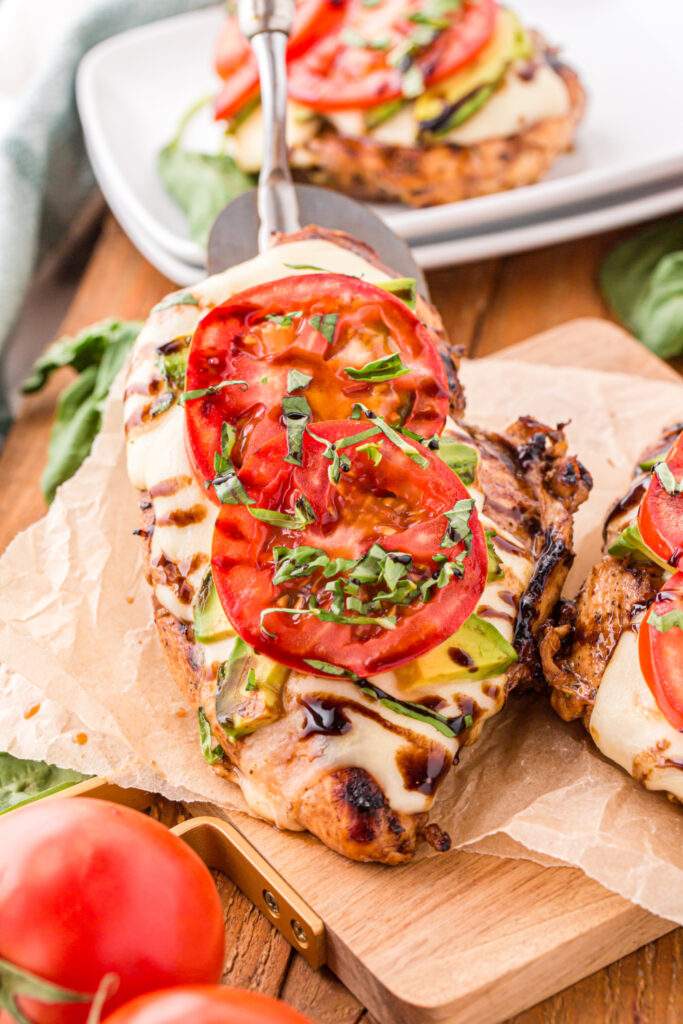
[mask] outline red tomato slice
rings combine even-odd
[[[259,993],[219,986],[185,986],[149,994],[128,1004],[106,1019],[105,1024],[210,1024],[311,1024],[310,1020],[286,1004]]]
[[[227,119],[231,117],[258,93],[258,70],[250,45],[240,31],[237,19],[229,16],[224,23],[217,41],[215,57],[215,70],[227,82],[215,101],[215,115],[217,119]],[[331,30],[342,17],[345,0],[299,0],[287,49],[289,61],[305,52],[315,41]]]
[[[639,655],[642,672],[660,710],[675,729],[683,732],[683,628],[674,625],[665,631],[649,624],[653,613],[662,616],[670,612],[683,612],[683,572],[678,572],[668,580],[651,606],[641,626],[639,636]]]
[[[289,96],[299,103],[324,111],[371,107],[400,97],[404,94],[404,73],[411,64],[420,71],[426,85],[450,76],[476,55],[492,36],[497,10],[497,0],[465,0],[464,5],[438,16],[449,26],[440,30],[432,43],[428,42],[429,24],[412,21],[412,17],[424,18],[423,0],[381,0],[376,6],[368,7],[360,0],[350,0],[342,25],[332,34],[327,34],[291,66],[289,78]],[[402,47],[419,38],[420,33],[427,43],[416,44],[416,51],[394,67],[392,60]]]
[[[669,494],[662,484],[654,471],[639,510],[638,523],[642,537],[647,546],[661,558],[670,562],[673,567],[677,567],[683,553],[683,493]],[[683,479],[683,433],[681,433],[672,446],[665,461],[677,482]]]
[[[314,274],[290,277],[251,288],[211,311],[198,325],[189,352],[186,383],[187,391],[201,390],[226,380],[244,381],[249,387],[227,386],[215,394],[186,400],[186,429],[192,461],[201,481],[214,477],[214,455],[221,447],[221,428],[225,421],[237,429],[237,438],[231,456],[236,467],[242,463],[247,445],[282,430],[282,401],[287,392],[289,370],[296,370],[313,378],[305,389],[296,391],[309,403],[313,420],[340,419],[350,416],[354,403],[360,401],[394,425],[402,425],[425,437],[442,431],[447,413],[448,383],[433,334],[400,299],[378,287],[349,276],[333,274]],[[392,353],[398,353],[409,372],[392,380],[375,383],[351,378],[345,368],[358,368]]]
[[[418,657],[454,633],[473,610],[486,582],[487,560],[485,538],[475,510],[462,508],[471,533],[469,552],[463,556],[462,579],[443,565],[466,549],[449,529],[448,511],[470,496],[457,477],[438,457],[413,441],[404,442],[425,461],[420,466],[380,431],[368,442],[373,418],[314,424],[313,435],[304,434],[302,467],[285,463],[285,438],[280,434],[249,454],[240,474],[247,492],[258,497],[259,508],[289,513],[298,508],[308,512],[303,530],[259,520],[243,505],[222,506],[214,534],[212,558],[214,580],[224,608],[239,635],[258,651],[301,671],[318,671],[310,662],[329,662],[361,677],[376,674]],[[326,559],[360,560],[367,555],[375,545],[398,556],[389,567],[412,583],[430,588],[410,603],[399,603],[395,580],[375,579],[376,566],[338,565],[334,572]],[[278,548],[294,549],[303,547],[323,552],[320,565],[274,583],[275,567],[280,574],[285,556]],[[336,483],[330,479],[329,441],[338,444],[337,452],[349,458]],[[323,620],[319,613],[373,618],[369,624]],[[274,607],[303,608],[301,613],[264,612]],[[382,458],[375,466],[376,452],[361,447],[374,441]],[[332,588],[349,587],[340,598]],[[395,628],[374,623],[379,616]],[[338,599],[346,610],[334,612]],[[305,612],[317,603],[318,612]],[[438,587],[441,572],[447,577]]]

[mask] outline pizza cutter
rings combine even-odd
[[[293,185],[289,167],[285,131],[287,90],[286,47],[294,16],[294,0],[238,0],[238,12],[241,31],[250,40],[258,64],[263,112],[263,152],[258,187],[236,198],[218,216],[209,235],[207,261],[209,273],[213,274],[254,257],[270,249],[276,233],[292,233],[309,224],[344,231],[370,245],[384,264],[401,276],[415,278],[419,292],[428,298],[426,280],[405,242],[396,236],[371,208],[331,190],[311,185]]]

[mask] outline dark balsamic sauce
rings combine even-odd
[[[344,713],[341,703],[330,698],[312,698],[301,700],[305,718],[303,737],[315,734],[319,734],[331,736],[345,734],[351,727],[351,722]]]

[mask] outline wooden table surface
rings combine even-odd
[[[472,357],[490,354],[543,330],[579,316],[609,316],[595,284],[601,258],[623,232],[593,237],[513,256],[428,273],[432,298],[442,314],[449,337]],[[518,1016],[507,1024],[677,1024],[683,1021],[683,932],[680,928]],[[372,1024],[370,1016],[347,989],[327,971],[314,972],[226,878],[219,882],[226,912],[227,948],[224,982],[255,989],[283,998],[308,1015],[315,1024]],[[112,217],[108,217],[62,326],[62,333],[71,333],[92,322],[110,316],[141,318],[173,286],[136,251]],[[46,511],[39,487],[56,395],[69,378],[70,371],[60,371],[44,392],[25,401],[0,458],[0,479],[12,482],[12,492],[18,496],[0,517],[0,551],[17,532]]]

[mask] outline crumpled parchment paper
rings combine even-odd
[[[0,560],[0,748],[22,757],[43,759],[87,773],[101,774],[121,784],[159,791],[173,799],[195,800],[245,810],[237,787],[215,775],[201,758],[195,715],[186,709],[166,667],[153,626],[148,588],[144,579],[142,543],[132,532],[138,524],[137,496],[126,477],[119,384],[110,397],[102,431],[89,458],[75,477],[61,488],[47,516],[16,537]],[[503,856],[527,856],[539,862],[573,864],[610,889],[665,918],[683,923],[683,810],[661,795],[647,792],[599,754],[579,724],[566,725],[556,718],[542,698],[512,697],[506,710],[489,724],[481,741],[464,755],[442,789],[433,814],[461,846]],[[602,521],[608,506],[626,485],[640,450],[683,411],[683,386],[625,375],[491,359],[464,363],[462,370],[470,421],[489,428],[501,428],[524,412],[551,423],[567,419],[570,445],[591,470],[596,486],[576,518],[576,562],[567,587],[573,591],[600,553]]]

